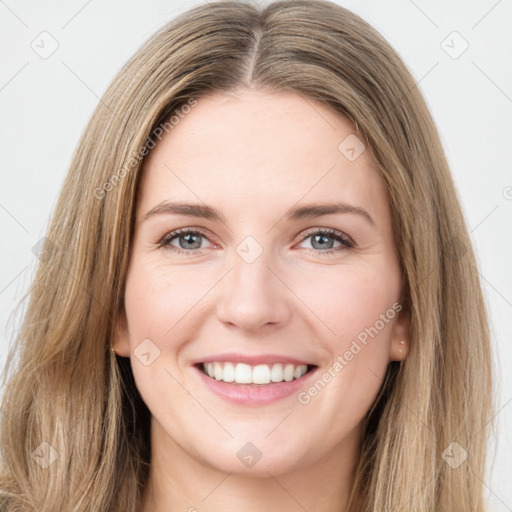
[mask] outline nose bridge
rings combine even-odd
[[[245,329],[255,329],[266,324],[278,324],[286,321],[290,313],[287,293],[284,284],[276,277],[274,268],[279,266],[272,256],[273,252],[270,248],[266,249],[252,237],[247,237],[236,247],[232,262],[232,270],[226,278],[218,308],[218,316],[222,321],[234,324]]]
[[[259,293],[267,294],[275,283],[270,282],[275,278],[269,268],[273,264],[270,250],[262,250],[260,254],[257,253],[255,248],[245,242],[236,249],[237,254],[233,259],[233,271],[232,284],[236,286],[238,293],[252,295]]]

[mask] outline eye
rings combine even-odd
[[[311,243],[314,251],[323,255],[328,255],[336,253],[348,248],[353,248],[355,245],[353,241],[348,236],[341,232],[330,229],[317,229],[302,235],[301,243],[310,238],[311,238]],[[341,247],[332,249],[333,243],[328,240],[331,239],[340,243]]]
[[[179,229],[169,233],[160,241],[158,246],[159,248],[168,247],[179,253],[190,255],[201,253],[201,238],[206,239],[206,236],[201,230],[185,228],[183,229]],[[178,241],[179,247],[171,243],[176,239]]]

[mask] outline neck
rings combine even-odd
[[[204,465],[186,453],[164,432],[159,424],[152,419],[151,430],[152,457],[150,471],[143,498],[143,512],[212,512],[220,510],[236,510],[242,512],[259,512],[263,510],[280,510],[280,512],[296,512],[300,510],[311,512],[342,512],[346,510],[354,480],[355,470],[358,461],[361,427],[356,428],[340,445],[335,447],[327,454],[309,466],[295,468],[284,474],[253,477],[235,473],[225,473],[213,467]]]

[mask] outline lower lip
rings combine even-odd
[[[281,400],[299,392],[309,381],[313,374],[315,374],[318,367],[314,368],[305,374],[300,378],[289,382],[271,383],[266,385],[229,383],[211,378],[204,373],[197,367],[193,367],[197,372],[204,383],[212,392],[221,398],[229,402],[240,405],[251,406],[265,405]]]

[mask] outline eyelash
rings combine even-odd
[[[355,244],[347,235],[338,231],[331,229],[313,229],[304,234],[300,241],[301,243],[313,235],[319,235],[331,237],[337,241],[341,242],[342,247],[340,247],[323,251],[314,249],[308,249],[310,250],[323,255],[331,255],[347,248],[354,248]],[[171,245],[170,244],[173,240],[182,235],[190,234],[203,236],[204,238],[208,239],[207,235],[202,231],[198,229],[183,228],[171,232],[165,235],[158,244],[158,248],[166,248],[168,247],[175,252],[189,256],[195,255],[200,253],[202,249],[185,250]]]

